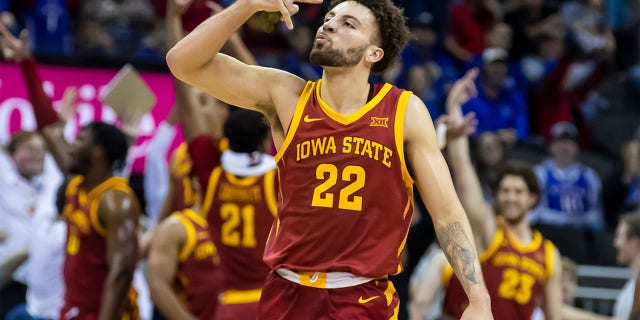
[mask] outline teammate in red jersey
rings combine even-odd
[[[266,241],[276,211],[275,162],[267,152],[270,148],[267,125],[263,117],[257,112],[242,110],[235,111],[224,124],[223,132],[229,148],[222,154],[215,138],[221,125],[214,120],[223,120],[218,111],[218,117],[211,117],[211,109],[222,109],[222,103],[176,80],[176,91],[179,115],[185,137],[189,144],[189,153],[193,162],[193,169],[203,188],[204,206],[201,211],[207,220],[212,238],[220,255],[220,293],[217,298],[218,306],[215,319],[219,320],[230,319],[255,319],[262,287],[270,269],[261,261]],[[168,32],[170,41],[181,37],[181,28],[177,18],[189,2],[170,1]],[[254,60],[238,36],[234,35],[229,42],[234,55],[246,63],[255,64]],[[202,100],[211,105],[203,109]],[[221,7],[213,7],[214,11],[221,11]]]
[[[121,168],[124,163],[128,147],[126,138],[122,132],[114,126],[100,122],[93,122],[82,129],[67,155],[61,148],[50,145],[50,149],[57,159],[68,159],[68,173],[77,175],[69,182],[66,193],[66,204],[63,211],[68,230],[64,268],[64,279],[66,290],[60,319],[79,319],[83,320],[102,319],[138,319],[136,300],[137,295],[131,284],[137,259],[137,230],[140,208],[136,197],[125,179],[113,175],[113,171]],[[50,141],[56,137],[47,135]]]
[[[477,175],[470,160],[467,135],[463,134],[448,141],[448,150],[455,175],[455,181],[460,198],[470,220],[478,250],[481,254],[482,271],[491,297],[492,311],[496,319],[530,319],[535,307],[541,302],[546,319],[560,319],[562,311],[561,273],[560,256],[557,249],[537,231],[531,229],[527,215],[529,210],[536,205],[540,192],[536,177],[529,165],[507,165],[497,180],[497,185],[494,191],[494,203],[493,208],[485,202]],[[472,70],[454,85],[447,103],[449,128],[460,133],[464,131],[465,121],[461,111],[461,105],[476,92],[474,82],[478,70]],[[462,286],[453,278],[446,289],[443,314],[459,318],[469,302],[462,294]]]
[[[337,318],[388,319],[398,316],[398,297],[387,275],[400,272],[400,254],[404,245],[412,213],[412,187],[414,177],[431,213],[439,239],[471,302],[462,319],[491,319],[490,300],[483,280],[468,221],[457,197],[445,162],[439,149],[434,128],[424,103],[414,95],[389,85],[369,85],[369,73],[384,71],[397,56],[410,36],[402,12],[388,0],[333,1],[322,25],[318,30],[310,57],[311,62],[324,67],[322,80],[308,83],[292,74],[274,69],[247,65],[218,52],[230,35],[257,11],[280,12],[288,27],[292,28],[291,17],[300,9],[292,0],[239,0],[223,11],[204,22],[177,44],[167,55],[167,62],[176,77],[230,104],[262,112],[270,123],[274,142],[279,150],[276,156],[279,180],[278,217],[272,227],[264,256],[265,261],[272,270],[263,289],[260,305],[260,319],[314,319]],[[318,3],[322,0],[305,0],[297,2]]]
[[[174,201],[165,201],[162,211],[166,211],[168,205],[178,210],[162,221],[154,232],[148,260],[147,277],[153,302],[167,319],[186,320],[192,319],[207,320],[215,319],[217,303],[216,298],[219,291],[220,276],[218,267],[219,259],[216,248],[211,239],[207,222],[199,213],[201,202],[200,186],[196,179],[191,177],[192,165],[187,153],[187,147],[184,143],[174,153],[171,165],[171,175],[168,197],[172,197]]]

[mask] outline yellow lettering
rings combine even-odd
[[[311,146],[309,141],[303,141],[300,145],[300,154],[299,158],[301,159],[305,159],[309,157],[310,153]]]
[[[197,246],[195,252],[195,258],[198,260],[202,260],[206,258],[211,257],[215,252],[215,248],[211,242],[206,242],[208,243],[204,243]]]
[[[367,139],[364,143],[362,153],[360,154],[364,155],[365,153],[367,154],[369,158],[373,158],[371,145],[371,141]]]
[[[343,145],[342,152],[346,154],[351,153],[351,143],[353,139],[353,137],[344,137],[343,141]]]
[[[337,146],[336,148],[335,138],[332,136],[329,137],[329,138],[325,152],[325,154],[327,154],[331,153],[335,154],[336,152]]]
[[[313,156],[316,156],[318,154],[322,154],[324,149],[324,146],[326,141],[326,137],[322,137],[324,138],[319,138],[312,140],[311,139],[312,150]]]
[[[360,153],[360,149],[361,143],[362,145],[365,140],[366,139],[359,137],[354,137],[353,139],[356,144],[354,152],[354,154],[362,154]]]
[[[541,265],[536,261],[528,257],[523,257],[522,260],[522,269],[528,271],[534,275],[539,279],[545,278],[544,277],[544,269],[542,265]]]
[[[390,158],[393,154],[393,151],[390,149],[386,147],[384,147],[384,156],[382,162],[383,164],[389,168],[391,167],[391,163]]]
[[[371,141],[371,144],[372,146],[375,150],[373,158],[376,160],[380,160],[379,159],[378,155],[381,150],[383,150],[384,147],[379,143],[374,141]]]

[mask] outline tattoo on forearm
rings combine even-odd
[[[453,269],[457,274],[462,275],[470,282],[474,284],[480,283],[475,267],[475,263],[477,256],[473,247],[464,232],[463,225],[457,221],[446,226],[438,228],[437,233],[443,250],[451,264]],[[464,280],[461,282],[466,289],[467,286]]]

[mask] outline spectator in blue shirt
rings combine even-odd
[[[523,94],[516,87],[512,78],[508,77],[507,52],[500,48],[490,48],[483,51],[481,70],[477,85],[478,91],[477,97],[470,100],[463,106],[463,113],[475,112],[478,123],[476,130],[477,135],[484,132],[496,132],[507,145],[513,145],[516,141],[527,139],[529,134],[527,104]]]
[[[552,140],[549,146],[550,157],[534,168],[543,191],[538,206],[532,213],[531,222],[564,227],[569,227],[586,230],[604,230],[604,219],[601,204],[601,180],[594,170],[579,161],[578,131],[575,126],[568,122],[558,122],[551,129]]]

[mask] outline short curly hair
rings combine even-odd
[[[366,7],[374,13],[378,26],[378,33],[373,41],[379,43],[384,52],[383,58],[372,66],[371,71],[375,73],[381,73],[389,67],[400,53],[411,37],[411,34],[406,24],[406,19],[403,13],[403,9],[397,6],[390,0],[333,0],[330,4],[329,10],[344,2],[351,1],[356,2]]]

